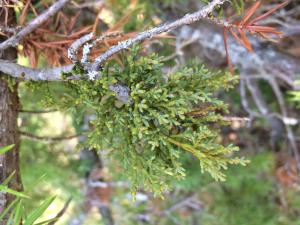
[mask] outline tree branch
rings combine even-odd
[[[275,48],[270,47],[266,48],[263,43],[257,38],[248,37],[254,49],[254,53],[249,53],[247,49],[239,44],[230,35],[228,38],[228,48],[231,61],[233,65],[239,69],[241,73],[258,75],[262,78],[266,77],[266,74],[274,76],[278,79],[290,86],[294,90],[300,90],[300,85],[295,84],[295,80],[299,79],[298,73],[299,75],[300,67],[299,62],[294,58],[279,51]],[[226,63],[226,56],[224,48],[222,33],[218,30],[213,28],[211,23],[202,23],[195,27],[184,26],[176,35],[177,39],[184,41],[197,39],[198,40],[193,46],[194,50],[201,48],[202,52],[195,53],[189,49],[183,49],[184,54],[179,57],[188,58],[187,50],[190,50],[188,54],[198,54],[198,56],[203,53],[205,58],[211,62],[216,66]]]
[[[196,22],[202,19],[207,17],[214,9],[216,7],[223,4],[226,0],[215,0],[200,10],[196,12],[191,14],[187,14],[182,18],[170,23],[162,25],[140,33],[136,37],[123,41],[107,50],[105,53],[96,58],[92,66],[92,71],[98,71],[100,66],[105,62],[111,57],[122,50],[127,49],[133,45],[139,43],[144,40],[149,39],[156,35],[173,30],[184,25],[188,25]]]
[[[65,204],[64,204],[63,208],[59,211],[55,217],[53,222],[48,223],[48,225],[55,225],[58,220],[62,217],[67,210],[71,202],[72,198],[69,198]]]
[[[40,69],[35,69],[19,65],[15,63],[9,61],[3,60],[0,59],[0,71],[15,78],[18,78],[26,80],[41,81],[58,81],[63,80],[61,76],[62,72],[69,72],[73,69],[73,65],[69,65],[61,67],[50,68]],[[76,79],[74,76],[72,79]]]
[[[91,8],[98,8],[104,4],[104,1],[102,0],[97,0],[93,1],[89,1],[81,4],[79,4],[74,1],[72,1],[73,5],[72,8],[78,9]]]
[[[77,134],[69,136],[62,136],[54,137],[42,136],[38,136],[27,132],[19,131],[20,135],[31,140],[37,140],[49,142],[54,142],[68,140],[76,138],[83,136],[83,134]]]
[[[18,111],[19,113],[34,114],[39,114],[50,113],[59,111],[57,109],[41,110],[26,110],[22,109]]]
[[[22,29],[15,35],[11,37],[5,41],[0,44],[0,50],[4,50],[10,47],[16,46],[24,37],[33,31],[42,24],[48,19],[60,10],[69,0],[59,0],[50,7],[43,13],[34,19],[26,26]]]
[[[226,0],[213,0],[209,5],[194,13],[185,15],[185,16],[173,22],[150,29],[150,30],[139,33],[136,37],[123,41],[107,50],[105,53],[97,57],[94,62],[86,66],[89,77],[94,78],[99,72],[100,66],[115,54],[134,45],[146,39],[150,39],[154,36],[164,32],[168,32],[182,26],[194,23],[208,16],[213,11],[215,7],[222,5]],[[26,67],[4,60],[0,60],[0,71],[13,77],[26,80],[45,81],[58,81],[63,80],[61,76],[62,72],[70,72],[75,64],[62,67],[58,67],[50,69],[35,69]],[[27,34],[33,30],[61,8],[68,0],[60,0],[49,8],[46,12],[42,14],[31,22],[16,35],[4,42],[0,44],[0,50],[15,45]],[[116,93],[116,97],[121,101],[126,103],[129,98],[129,91],[128,87],[118,84],[116,85],[111,85],[110,90]],[[92,38],[92,34],[88,34],[74,42],[69,51],[69,56],[72,61],[76,61],[76,52],[78,47],[88,41]],[[81,76],[74,76],[67,79],[79,79]]]
[[[92,64],[89,72],[97,72],[102,64],[107,61],[110,57],[119,52],[130,47],[135,44],[140,42],[146,39],[149,39],[156,35],[173,30],[184,25],[192,24],[208,16],[208,14],[212,12],[214,8],[223,4],[226,0],[214,0],[210,4],[198,11],[194,13],[185,15],[184,17],[168,24],[159,26],[149,30],[140,33],[134,38],[123,41],[107,50],[104,54],[98,56]],[[58,67],[50,69],[35,69],[18,65],[14,63],[3,60],[0,60],[0,71],[9,75],[16,78],[20,78],[26,80],[39,80],[56,81],[62,80],[61,73],[64,72],[70,72],[74,65],[70,65],[62,67]],[[24,36],[33,30],[43,22],[42,19],[47,18],[55,13],[54,10],[59,10],[58,6],[62,7],[68,0],[60,0],[52,6],[43,14],[32,21],[29,25],[24,28],[16,35],[12,37],[6,41],[0,44],[0,50],[8,47],[6,46],[12,46],[15,42],[20,40]],[[69,78],[72,79],[79,79],[77,76]],[[41,19],[37,19],[41,17]]]

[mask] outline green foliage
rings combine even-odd
[[[2,147],[0,147],[0,155],[5,153],[10,150],[14,147],[14,144],[11,145]]]
[[[28,198],[28,196],[20,192],[19,192],[7,187],[7,185],[5,185],[1,184],[0,187],[0,191],[3,192],[7,193],[20,197],[24,198]]]
[[[26,218],[24,222],[24,225],[30,225],[34,224],[34,222],[38,220],[50,205],[55,199],[55,197],[49,197],[36,209],[29,214]],[[44,224],[50,222],[48,219],[46,222],[42,222],[38,224]]]
[[[155,216],[151,217],[151,223],[158,225],[172,225],[176,220],[176,224],[190,224],[194,224],[219,225],[299,225],[299,207],[300,201],[299,190],[292,188],[283,188],[277,183],[273,176],[275,168],[275,159],[276,155],[271,152],[266,151],[247,157],[252,161],[247,167],[231,167],[226,173],[228,177],[226,182],[213,182],[204,174],[200,176],[196,165],[190,164],[187,178],[174,184],[177,187],[174,195],[169,194],[169,198],[161,202],[155,204],[158,209],[169,209],[171,208],[191,193],[195,194],[195,199],[199,199],[203,206],[202,211],[187,209],[183,207],[169,213],[162,217]],[[128,204],[127,211],[122,213],[128,217],[131,215],[128,222],[122,224],[144,224],[135,222],[134,216],[147,210],[146,206],[142,205],[138,207],[136,205]],[[284,199],[284,207],[279,199]],[[187,164],[191,159],[186,159]]]
[[[50,195],[59,195],[61,191],[68,194],[58,200],[65,201],[69,196],[73,195],[75,200],[79,200],[77,198],[81,197],[79,184],[80,180],[76,180],[79,174],[79,169],[80,167],[79,162],[76,158],[77,151],[71,152],[66,151],[62,144],[51,145],[36,141],[24,140],[21,146],[21,151],[23,151],[21,155],[22,163],[21,162],[22,179],[25,189],[35,201],[26,202],[27,208],[32,209],[36,207],[38,202]],[[69,179],[73,180],[73,182],[64,182]]]
[[[299,190],[296,188],[284,188],[277,183],[274,177],[276,154],[266,150],[262,152],[246,156],[252,161],[247,167],[231,167],[226,171],[227,177],[226,182],[215,182],[208,178],[207,174],[199,174],[199,166],[192,163],[189,156],[186,157],[185,162],[189,168],[186,179],[173,183],[177,190],[168,194],[168,198],[163,201],[150,200],[155,203],[155,207],[160,212],[164,212],[176,208],[176,210],[170,211],[163,216],[158,216],[155,214],[148,214],[152,223],[158,225],[185,224],[226,225],[299,225],[299,207],[300,201]],[[115,201],[122,205],[123,212],[121,212],[122,218],[121,224],[143,224],[145,223],[136,221],[136,215],[142,214],[148,211],[153,206],[147,201],[134,204],[123,199],[122,195]],[[199,210],[193,210],[180,204],[187,196],[191,196],[191,193],[194,194],[193,199],[200,201],[203,208]],[[179,205],[182,207],[175,208]]]
[[[20,169],[22,173],[22,183],[27,195],[31,197],[31,201],[25,201],[24,204],[27,211],[30,211],[38,207],[40,202],[49,196],[59,196],[55,202],[56,205],[66,201],[71,196],[73,196],[73,201],[79,201],[82,197],[80,186],[80,180],[77,176],[83,176],[78,171],[81,166],[78,159],[78,152],[74,147],[75,143],[65,142],[61,142],[49,143],[47,142],[23,139],[20,145]],[[63,122],[64,125],[58,124],[57,120],[70,119],[70,113],[53,112],[55,113],[38,114],[22,113],[18,114],[22,123],[20,130],[41,136],[52,136],[61,135],[66,136],[75,133],[71,122]],[[61,82],[21,82],[19,93],[21,100],[23,109],[28,110],[36,110],[43,109],[46,103],[51,102],[51,106],[56,100],[61,98],[65,94],[67,89],[63,86]],[[66,180],[72,180],[72,182],[66,182]],[[63,131],[59,129],[64,126]]]
[[[274,169],[274,155],[270,152],[264,152],[251,157],[251,163],[248,167],[238,168],[233,167],[229,170],[227,182],[223,183],[215,184],[208,187],[199,195],[211,200],[205,203],[204,203],[207,207],[201,219],[204,225],[262,225],[284,225],[299,224],[298,216],[296,213],[286,210],[282,210],[280,203],[275,200],[284,197],[288,208],[295,209],[293,205],[299,204],[299,198],[296,190],[288,190],[293,193],[293,199],[289,199],[286,197],[278,195],[286,195],[283,193],[279,193],[278,187],[275,182],[273,175]]]
[[[5,216],[9,215],[8,220],[6,224],[9,225],[21,225],[19,224],[28,225],[38,225],[47,224],[51,222],[57,221],[57,218],[55,218],[40,222],[37,223],[42,216],[51,204],[55,199],[55,197],[50,197],[43,201],[41,205],[32,211],[28,213],[26,213],[24,202],[25,201],[18,196],[0,215],[0,222]]]
[[[221,87],[227,89],[231,87],[235,79],[227,73],[221,72],[211,72],[201,65],[193,64],[191,68],[183,68],[176,72],[169,74],[163,74],[161,64],[157,55],[153,55],[139,58],[136,49],[128,56],[124,57],[124,66],[111,62],[101,71],[101,79],[93,81],[88,79],[76,80],[66,82],[68,90],[62,98],[50,102],[63,108],[73,110],[85,108],[92,110],[97,118],[91,122],[93,129],[88,136],[87,144],[93,148],[110,150],[110,154],[121,160],[124,171],[131,181],[134,192],[141,185],[157,193],[161,193],[169,187],[170,178],[182,179],[185,175],[185,171],[180,162],[183,155],[188,152],[199,159],[202,171],[206,171],[217,180],[225,180],[222,170],[230,164],[246,164],[244,159],[227,157],[238,149],[233,146],[223,146],[218,143],[218,126],[226,124],[219,112],[227,110],[224,103],[213,97],[213,92],[218,91]],[[120,85],[128,87],[130,90],[128,103],[124,103],[118,100],[115,93],[110,90],[111,85]],[[64,78],[72,74],[63,74]],[[78,64],[75,68],[78,73]]]
[[[295,103],[299,109],[300,105],[300,91],[289,91],[290,98],[289,98],[291,102]],[[296,83],[294,84],[300,84],[300,80],[298,80],[294,82]]]
[[[237,11],[240,15],[244,10],[245,5],[245,1],[243,0],[233,0],[231,1],[234,7]]]
[[[0,183],[0,190],[1,192],[5,192],[9,194],[13,195],[17,198],[15,200],[11,202],[5,210],[1,212],[0,216],[0,220],[1,222],[3,218],[9,214],[7,225],[20,225],[22,220],[22,224],[27,225],[33,225],[39,219],[54,200],[56,198],[52,197],[47,199],[37,208],[28,214],[26,214],[25,209],[24,202],[23,198],[29,198],[28,196],[21,192],[16,191],[12,189],[7,186],[10,181],[15,174],[16,173],[12,173],[1,185]],[[15,146],[13,145],[8,145],[10,146],[1,147],[0,150],[0,154],[4,154],[6,152],[10,150]],[[49,220],[44,222],[38,223],[40,224],[44,224],[50,222]],[[51,221],[55,221],[52,219]]]
[[[20,192],[14,190],[8,187],[8,185],[12,178],[15,174],[16,173],[13,173],[5,179],[0,185],[0,191],[3,192],[7,193],[23,198],[27,198],[29,197]],[[0,148],[0,155],[5,153],[13,149],[14,145],[13,143],[12,145],[1,147]],[[1,222],[1,218],[0,220]]]
[[[245,5],[246,7],[247,3],[253,4],[252,3],[256,1],[253,0],[232,0],[228,2],[230,3],[232,8],[235,10],[238,15],[242,14],[245,10]],[[211,2],[211,0],[201,0],[206,3],[207,3]],[[220,11],[221,9],[220,13],[221,15],[223,14],[223,10],[221,8]]]

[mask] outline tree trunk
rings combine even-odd
[[[4,154],[0,155],[0,184],[9,176],[13,173],[15,173],[13,177],[9,183],[9,187],[13,189],[18,191],[22,190],[22,185],[20,176],[19,163],[19,148],[20,138],[18,130],[18,125],[17,123],[19,106],[18,91],[18,83],[15,81],[8,82],[8,77],[4,74],[0,73],[0,147],[1,147],[13,144],[15,145],[13,149],[9,151]],[[10,8],[8,11],[2,10],[0,14],[0,22],[1,26],[14,26],[16,20],[13,8]],[[0,191],[0,214],[10,203],[13,200],[14,196],[8,194]],[[7,60],[16,60],[17,56],[16,48],[10,48],[0,53],[0,58]],[[5,219],[2,221],[0,221],[0,225],[5,225],[7,221]],[[0,42],[4,40],[3,37]]]
[[[0,147],[15,144],[14,148],[6,153],[7,154],[0,155],[0,184],[10,175],[15,171],[15,174],[9,185],[11,189],[12,188],[16,190],[21,190],[21,184],[19,166],[19,144],[20,140],[19,137],[17,124],[18,112],[18,103],[17,84],[13,85],[13,87],[9,87],[9,85],[4,74],[0,74]],[[0,214],[7,204],[11,201],[12,197],[4,193],[0,193]]]

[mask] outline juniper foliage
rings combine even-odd
[[[140,185],[158,194],[169,188],[169,184],[172,179],[182,179],[185,175],[185,170],[181,163],[181,157],[188,152],[199,159],[202,172],[208,172],[214,179],[222,181],[226,178],[223,171],[230,164],[244,164],[248,161],[240,158],[228,157],[239,148],[232,146],[223,146],[218,143],[218,130],[221,125],[226,125],[221,112],[226,112],[226,104],[214,97],[213,93],[221,89],[228,89],[232,87],[236,79],[225,72],[213,72],[196,63],[172,73],[164,73],[160,59],[155,53],[149,56],[140,56],[136,48],[130,54],[123,58],[123,66],[113,61],[108,63],[101,73],[101,78],[96,80],[89,80],[83,68],[78,64],[74,67],[74,72],[63,74],[64,78],[80,72],[82,80],[73,80],[65,82],[69,93],[63,97],[50,102],[65,109],[77,110],[82,108],[92,110],[96,117],[91,123],[92,130],[88,135],[87,145],[97,149],[106,150],[120,161],[124,172],[131,182],[134,193]],[[116,84],[129,87],[129,99],[127,103],[121,102],[109,87]]]
[[[225,146],[219,144],[219,127],[226,124],[221,113],[226,112],[227,108],[223,102],[214,97],[213,93],[222,89],[226,90],[232,87],[237,80],[232,75],[225,72],[208,70],[202,64],[193,63],[172,73],[164,73],[160,59],[155,53],[149,56],[140,56],[137,47],[128,55],[122,59],[123,66],[113,61],[107,64],[101,73],[100,79],[90,80],[80,64],[75,65],[73,71],[62,75],[66,80],[63,85],[64,94],[58,96],[54,94],[49,83],[44,84],[32,82],[28,83],[29,88],[38,92],[44,89],[44,102],[47,107],[53,107],[74,112],[83,111],[88,111],[96,116],[91,123],[91,130],[88,134],[88,138],[85,144],[95,149],[106,150],[120,162],[126,175],[132,183],[132,191],[134,192],[141,186],[158,194],[169,188],[172,179],[181,179],[185,177],[185,172],[181,158],[188,153],[199,159],[200,166],[203,172],[208,172],[215,180],[224,181],[225,177],[223,170],[230,164],[244,164],[248,161],[231,155],[239,149],[233,145]],[[126,104],[118,100],[115,93],[110,90],[110,86],[116,84],[129,87],[129,100]],[[81,80],[67,80],[68,76],[75,75],[81,74]]]

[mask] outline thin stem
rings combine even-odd
[[[45,110],[24,110],[22,109],[17,112],[21,113],[34,114],[40,114],[49,113],[55,112],[59,111],[55,109]]]
[[[83,134],[77,134],[69,136],[59,136],[55,137],[45,136],[38,136],[27,132],[21,131],[19,131],[19,134],[23,136],[25,138],[32,140],[37,140],[49,142],[55,142],[60,141],[69,140],[83,136]]]

